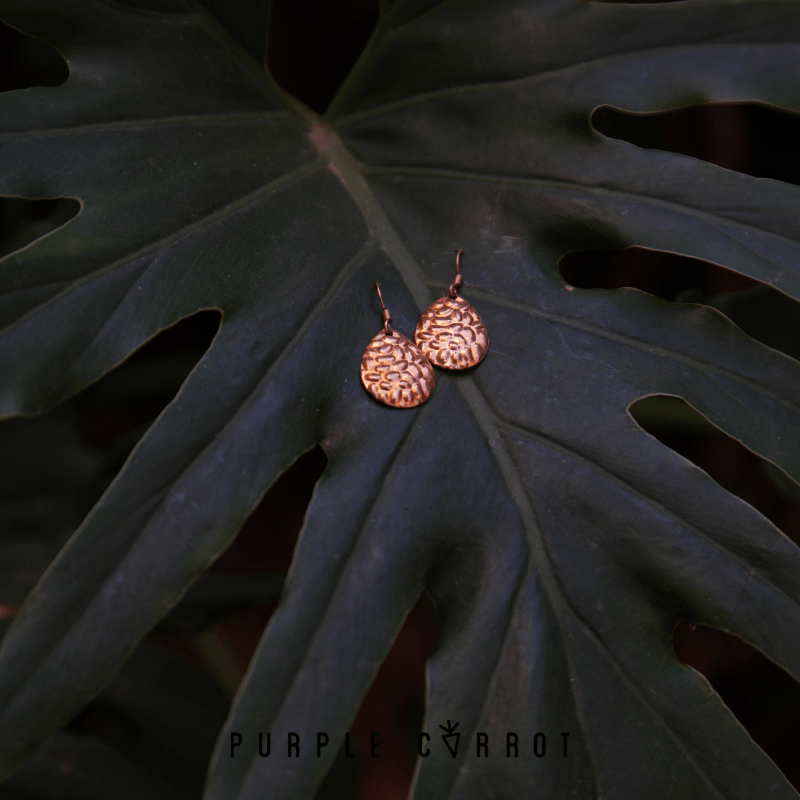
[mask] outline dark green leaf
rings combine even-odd
[[[4,423],[0,449],[0,545],[3,555],[0,561],[0,601],[15,606],[22,602],[100,494],[103,486],[94,492],[87,492],[85,486],[98,482],[105,459],[81,442],[74,430],[75,409],[59,408],[58,412],[38,419],[15,419]]]
[[[114,798],[137,800],[144,797],[177,799],[196,795],[202,784],[206,763],[226,713],[225,696],[202,669],[153,644],[143,643],[103,693],[77,721],[77,729],[58,734],[0,789],[3,800],[82,800]]]
[[[100,800],[111,796],[124,800],[139,800],[144,797],[160,800],[188,800],[190,795],[165,778],[109,746],[97,741],[66,732],[60,732],[18,773],[5,784],[2,791],[4,800]]]
[[[265,491],[298,455],[321,442],[328,457],[283,594],[228,721],[250,746],[234,760],[222,734],[207,798],[305,798],[320,781],[406,614],[426,587],[443,615],[440,638],[430,665],[427,729],[457,719],[466,744],[454,760],[442,747],[421,763],[415,784],[418,797],[689,798],[798,797],[698,674],[676,661],[671,630],[682,616],[735,632],[800,677],[798,549],[762,516],[641,430],[626,411],[636,399],[655,393],[680,396],[719,427],[796,479],[800,478],[800,364],[754,341],[712,308],[669,304],[639,292],[578,290],[565,285],[556,267],[562,254],[582,247],[638,245],[710,260],[800,298],[799,189],[599,136],[588,121],[601,103],[641,112],[700,102],[757,100],[800,111],[797,4],[784,0],[633,5],[560,1],[386,3],[371,43],[323,120],[283,97],[258,64],[206,11],[159,13],[111,3],[2,0],[2,18],[60,48],[72,71],[66,84],[0,97],[0,193],[32,197],[79,196],[84,208],[67,226],[1,262],[0,409],[6,414],[39,412],[95,380],[161,329],[202,308],[219,308],[225,317],[211,348],[28,600],[0,651],[3,771],[10,771],[99,691],[143,636],[230,541]],[[493,349],[470,375],[439,375],[434,399],[415,412],[378,407],[359,385],[359,356],[381,324],[373,283],[380,280],[398,330],[410,334],[420,313],[449,284],[453,248],[464,248],[465,294],[488,324]],[[288,732],[331,734],[329,758],[258,759],[257,731]],[[513,730],[528,756],[514,761],[475,758],[476,731],[499,743]],[[571,734],[569,759],[529,757],[535,732]]]

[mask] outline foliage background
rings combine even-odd
[[[274,606],[313,487],[326,463],[319,448],[303,457],[271,490],[229,551],[148,639],[108,690],[76,719],[66,732],[0,789],[0,798],[108,797],[111,786],[118,797],[198,797],[213,743],[227,712],[227,704]],[[7,626],[23,597],[111,480],[139,438],[174,394],[211,341],[220,320],[216,312],[202,312],[164,333],[96,385],[41,418],[0,422],[0,520],[8,531],[26,530],[27,542],[11,552],[0,599],[0,615]],[[414,737],[422,721],[424,695],[423,668],[436,636],[436,611],[424,597],[409,619],[352,727],[363,753],[353,762],[340,758],[317,797],[404,797],[412,778]],[[633,286],[670,300],[680,298],[716,303],[755,337],[794,356],[800,355],[800,323],[795,305],[772,293],[761,296],[754,282],[704,262],[636,248],[628,251],[587,250],[565,257],[561,272],[574,286],[610,288]],[[800,184],[800,162],[794,146],[800,131],[797,117],[760,106],[727,104],[635,117],[601,108],[593,122],[601,132],[644,146],[680,152],[753,175]],[[800,786],[800,687],[784,672],[735,637],[685,621],[676,628],[675,645],[680,659],[702,671],[754,737],[796,786]],[[366,0],[334,3],[274,3],[270,34],[270,68],[281,86],[321,113],[352,65],[376,21],[376,7]],[[721,484],[750,503],[800,543],[800,503],[760,459],[706,423],[685,404],[643,402],[636,412],[642,426],[707,471]],[[66,201],[23,202],[0,197],[0,257],[63,223],[75,211]],[[0,35],[0,91],[60,82],[59,63],[4,28]],[[369,731],[378,728],[401,755],[376,762],[362,757]],[[759,301],[771,314],[752,312]],[[737,306],[735,292],[748,299]],[[269,547],[262,533],[270,529]]]

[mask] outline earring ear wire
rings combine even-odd
[[[393,331],[390,325],[392,318],[391,312],[385,307],[380,288],[380,284],[376,281],[375,285],[377,290],[382,309],[382,317],[384,321],[384,327],[386,335],[392,335]]]

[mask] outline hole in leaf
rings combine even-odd
[[[800,116],[774,107],[752,103],[721,103],[688,106],[667,111],[650,113],[633,113],[606,106],[596,109],[591,118],[592,125],[600,134],[628,142],[642,148],[662,150],[690,156],[729,169],[762,178],[769,178],[800,185],[800,160],[795,143],[800,135]]]
[[[67,223],[79,213],[81,206],[77,199],[64,197],[33,200],[19,197],[0,196],[0,258],[24,247]]]
[[[250,516],[230,546],[194,585],[181,602],[160,624],[152,636],[188,657],[204,664],[232,696],[239,684],[266,625],[275,609],[314,490],[327,465],[327,457],[321,447],[317,446],[301,456],[273,485]]]
[[[121,365],[72,400],[79,410],[78,431],[82,440],[93,448],[108,449],[116,445],[118,441],[135,431],[135,441],[139,438],[176,394],[190,372],[208,349],[219,328],[221,316],[218,310],[205,310],[193,314],[160,333],[144,345]]]
[[[362,754],[358,797],[391,798],[406,798],[409,793],[416,761],[419,735],[423,728],[425,708],[425,666],[435,646],[437,633],[434,603],[424,592],[407,618],[391,650],[363,701],[351,729],[351,738],[355,743],[357,753]],[[380,759],[367,757],[369,753],[370,735],[372,731],[380,731]]]
[[[702,673],[759,746],[766,752],[796,787],[800,787],[800,771],[796,756],[800,742],[800,684],[756,649],[732,634],[682,619],[673,632],[674,649],[679,659]],[[664,444],[696,464],[727,490],[740,497],[759,511],[800,545],[800,487],[781,471],[714,426],[681,398],[660,395],[645,398],[632,405],[631,412],[639,425]]]
[[[706,304],[718,309],[752,337],[795,358],[800,357],[800,309],[794,300],[765,285],[719,266],[698,259],[636,247],[623,249],[613,243],[587,240],[584,245],[587,249],[570,253],[561,260],[560,270],[567,283],[580,288],[616,289],[624,286],[637,288],[668,300]],[[627,141],[640,147],[664,150],[688,155],[758,177],[770,178],[800,185],[800,161],[795,144],[800,133],[800,115],[756,103],[694,105],[668,111],[643,114],[628,112],[605,106],[597,109],[592,116],[592,125],[602,134]]]
[[[800,789],[800,761],[796,758],[800,748],[800,683],[756,649],[735,635],[711,627],[682,620],[673,631],[673,642],[675,653],[681,662],[695,668],[704,675],[721,698],[754,740],[775,763],[794,787]]]
[[[100,696],[89,704],[70,724],[64,733],[59,733],[4,785],[10,793],[2,798],[35,798],[41,800],[158,797],[185,798],[201,796],[208,762],[229,709],[229,702],[219,687],[203,669],[152,643],[141,644]]]
[[[230,574],[252,574],[275,573],[285,575],[289,569],[299,534],[315,488],[327,466],[328,460],[322,448],[317,445],[297,459],[278,479],[262,499],[232,544],[213,565],[212,571]]]
[[[797,543],[800,544],[800,487],[782,471],[712,424],[681,398],[667,395],[655,395],[636,401],[629,409],[638,424],[662,443],[700,467],[725,489],[754,507]]]
[[[329,462],[319,445],[301,456],[272,486],[230,546],[149,638],[206,667],[230,695],[236,690],[279,599],[281,589],[315,487]],[[363,796],[406,796],[413,777],[416,741],[424,710],[424,668],[436,635],[430,603],[425,597],[412,611],[351,726],[351,749],[356,756],[348,759],[341,750],[315,795],[316,800]],[[371,731],[381,731],[381,759],[368,757]]]
[[[562,258],[559,266],[562,276],[570,285],[580,288],[616,289],[624,287],[636,288],[667,300],[683,300],[683,295],[689,290],[698,289],[705,295],[745,291],[760,284],[754,280],[709,262],[676,254],[636,247],[631,247],[623,250],[606,248],[586,250],[570,253]]]
[[[1,21],[0,22],[0,92],[42,86],[54,87],[64,83],[69,76],[69,68],[65,60],[55,48],[41,39],[25,34]]]
[[[626,287],[635,288],[673,302],[702,304],[716,308],[753,339],[800,361],[800,303],[769,286],[712,263],[675,254],[635,247],[622,250],[609,248],[584,250],[567,254],[560,262],[560,271],[567,283],[578,288],[611,290]]]
[[[267,51],[268,67],[276,82],[285,90],[319,113],[324,111],[351,70],[368,41],[377,22],[379,5],[375,0],[350,0],[346,3],[336,3],[331,0],[275,0],[271,7]]]
[[[149,638],[205,665],[231,695],[236,689],[277,604],[284,576],[288,570],[313,491],[328,464],[325,452],[318,446],[301,456],[272,486],[231,545]],[[422,726],[425,704],[425,665],[435,645],[436,628],[433,604],[424,594],[408,617],[350,727],[352,759],[340,752],[315,796],[319,800],[347,797],[406,797],[411,784],[416,757],[417,739]],[[371,732],[380,731],[380,759],[369,757]]]
[[[198,312],[157,335],[122,364],[91,387],[40,417],[10,419],[0,423],[0,543],[4,557],[0,562],[0,605],[15,610],[117,473],[139,437],[176,393],[219,329],[221,314],[213,310]],[[121,780],[144,795],[184,797],[201,794],[211,752],[228,710],[228,701],[217,682],[200,666],[196,650],[186,647],[189,662],[146,641],[102,694],[9,780],[8,786],[21,797],[58,798],[69,796],[115,796]],[[215,603],[222,587],[214,586],[200,600]]]
[[[125,362],[85,390],[41,416],[29,418],[17,417],[0,421],[0,548],[3,554],[0,564],[0,635],[11,622],[14,614],[55,556],[111,482],[143,433],[177,392],[191,370],[206,351],[218,329],[221,315],[218,311],[203,311],[183,320],[155,337]]]
[[[0,596],[0,637],[10,625],[27,595],[107,486],[106,459],[81,441],[76,429],[77,415],[74,406],[64,404],[39,417],[5,419],[0,424]]]
[[[697,302],[717,308],[752,338],[795,359],[800,361],[800,303],[768,286],[758,284],[750,290],[736,294],[724,293],[707,296],[698,290],[685,292],[680,298],[682,302]]]

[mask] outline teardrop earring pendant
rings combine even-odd
[[[447,294],[433,303],[421,317],[416,327],[414,336],[416,344],[425,356],[436,366],[451,370],[467,369],[476,365],[484,358],[489,348],[488,332],[481,318],[470,303],[457,294],[463,280],[460,271],[460,259],[464,251],[458,249],[456,257],[456,274]]]
[[[361,365],[361,377],[363,385],[374,398],[387,405],[398,408],[412,408],[425,402],[430,396],[435,386],[435,374],[430,362],[413,342],[391,328],[392,314],[384,305],[378,282],[376,286],[383,311],[384,329],[371,340],[362,358]]]

